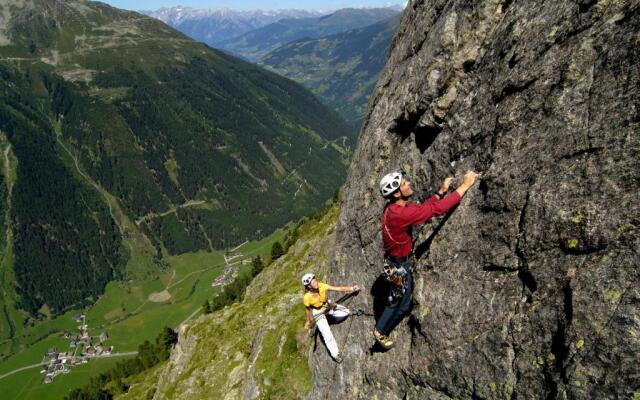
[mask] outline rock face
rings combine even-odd
[[[335,260],[327,276],[338,284],[342,280],[371,288],[380,274],[382,254],[379,218],[384,203],[376,191],[380,177],[395,169],[404,169],[413,181],[416,199],[426,199],[447,175],[460,178],[468,168],[483,174],[451,216],[431,221],[414,231],[417,261],[413,311],[392,334],[398,346],[385,354],[372,347],[373,318],[358,318],[333,330],[346,358],[342,365],[333,364],[322,347],[311,356],[314,385],[310,398],[446,399],[453,398],[530,399],[637,398],[640,385],[640,254],[640,190],[640,150],[638,121],[640,66],[640,5],[638,1],[558,1],[548,2],[412,0],[406,9],[385,69],[374,93],[348,177],[337,232]],[[367,289],[350,304],[372,310],[375,299]]]

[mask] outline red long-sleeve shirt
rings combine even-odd
[[[383,246],[386,254],[392,257],[400,258],[405,257],[411,254],[413,245],[412,241],[411,230],[412,226],[423,223],[435,215],[442,215],[446,213],[452,208],[459,204],[461,197],[458,193],[454,191],[440,200],[435,194],[421,204],[410,203],[408,202],[403,206],[396,203],[392,203],[386,206],[381,217],[382,228]]]

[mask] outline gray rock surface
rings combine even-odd
[[[385,70],[370,101],[368,113],[346,183],[338,229],[334,263],[328,275],[335,281],[356,282],[366,289],[349,304],[373,310],[374,298],[369,292],[381,270],[380,214],[384,203],[377,193],[378,180],[386,173],[402,167],[412,178],[417,199],[429,197],[448,174],[460,179],[468,168],[483,174],[451,216],[434,220],[414,231],[418,256],[413,311],[392,334],[398,346],[387,353],[372,351],[374,318],[356,318],[352,324],[341,324],[333,330],[346,358],[342,365],[333,364],[321,348],[312,355],[314,387],[309,398],[447,399],[454,398],[501,399],[637,398],[640,394],[640,234],[640,145],[639,140],[640,16],[638,0],[518,1],[412,0],[406,9]]]

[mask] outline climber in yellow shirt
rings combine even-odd
[[[347,318],[351,313],[346,307],[338,304],[333,304],[328,301],[328,291],[352,292],[356,292],[361,289],[357,286],[336,287],[317,281],[314,274],[308,273],[302,277],[302,283],[305,288],[305,293],[303,298],[303,302],[306,310],[305,315],[305,329],[310,330],[314,320],[332,358],[338,363],[342,362],[337,343],[332,333],[327,320],[327,314],[334,322],[340,322]]]

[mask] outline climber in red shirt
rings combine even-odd
[[[421,204],[412,203],[408,201],[413,193],[410,182],[399,172],[395,172],[385,175],[380,182],[380,190],[382,195],[389,200],[383,211],[381,219],[383,243],[385,254],[385,276],[391,286],[389,301],[377,322],[374,331],[374,336],[377,342],[385,349],[390,349],[394,343],[388,336],[390,332],[407,313],[411,305],[413,282],[411,271],[413,266],[413,257],[412,226],[426,222],[432,216],[445,214],[459,203],[461,198],[474,183],[478,175],[472,171],[467,171],[460,186],[454,191],[448,194],[448,190],[453,178],[447,177],[436,193]]]

